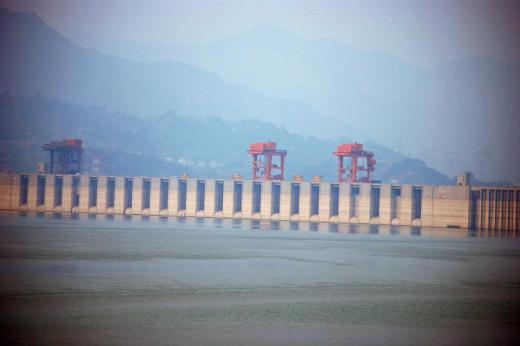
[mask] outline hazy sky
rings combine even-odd
[[[386,51],[420,66],[431,66],[440,62],[476,54],[484,54],[503,61],[520,61],[520,1],[381,1],[279,1],[99,1],[9,0],[1,2],[13,9],[34,11],[53,27],[69,37],[112,38],[128,41],[155,42],[163,44],[174,43],[208,43],[223,38],[245,33],[257,26],[265,24],[278,26],[304,38],[327,37],[349,44],[359,49]]]

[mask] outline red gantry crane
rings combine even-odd
[[[42,146],[42,149],[50,152],[49,169],[49,173],[54,174],[73,174],[80,173],[81,169],[81,157],[83,149],[81,139],[66,139],[59,141],[52,141]]]
[[[371,175],[375,168],[376,161],[373,157],[375,153],[363,150],[363,144],[354,143],[352,144],[340,144],[333,154],[338,156],[338,182],[345,182],[353,183],[358,182],[372,182]],[[344,158],[351,158],[351,166],[344,167]],[[366,172],[366,175],[358,178],[358,171]],[[358,162],[358,159],[365,159],[365,166],[362,166],[363,162]]]
[[[252,179],[255,180],[259,179],[264,180],[284,180],[284,162],[287,151],[283,150],[277,150],[275,142],[267,141],[269,142],[258,142],[250,145],[247,152],[252,155]],[[279,157],[279,163],[273,163],[273,158]]]

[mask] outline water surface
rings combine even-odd
[[[128,217],[93,215],[4,213],[0,215],[1,338],[12,343],[126,344],[130,343],[211,345],[220,344],[432,344],[520,344],[520,241],[515,233],[405,227],[184,218]]]

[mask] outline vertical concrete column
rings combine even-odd
[[[434,208],[435,200],[439,195],[439,186],[427,185],[422,185],[422,199],[421,203],[422,207],[421,218],[421,226],[433,226],[435,219]]]
[[[483,204],[482,197],[482,191],[478,191],[479,196],[477,199],[476,211],[477,213],[476,217],[475,224],[476,229],[482,229],[482,215],[483,217],[482,210],[482,206],[483,208],[482,202]]]
[[[457,205],[460,206],[462,212],[461,214],[461,218],[459,222],[460,227],[465,228],[470,228],[471,208],[471,188],[468,184],[467,186],[459,186],[460,191],[460,196],[461,194],[463,198],[457,197]]]
[[[504,211],[503,216],[504,214],[503,228],[504,230],[509,231],[510,229],[510,222],[509,207],[510,205],[509,200],[510,190],[504,190]]]
[[[490,230],[494,230],[495,228],[495,194],[496,190],[490,188],[489,193],[489,206],[488,225],[488,229]]]
[[[21,185],[20,187],[21,175],[19,174],[9,174],[9,179],[10,187],[9,192],[10,196],[8,202],[8,209],[13,210],[19,210],[20,208],[20,193]]]
[[[132,192],[132,214],[135,215],[141,215],[142,213],[142,187],[143,177],[133,177]]]
[[[0,210],[9,210],[11,205],[11,199],[13,184],[13,180],[11,175],[9,174],[0,173]]]
[[[205,206],[204,215],[207,217],[213,217],[215,214],[215,179],[207,179],[205,189],[206,187],[205,194],[205,203],[204,201]]]
[[[178,185],[179,183],[178,178],[172,177],[169,180],[168,204],[168,215],[173,216],[177,216],[178,214],[178,197],[179,199],[178,192]]]
[[[64,212],[71,212],[72,210],[72,176],[70,175],[63,175],[63,181],[62,210]]]
[[[223,217],[230,218],[233,216],[233,202],[234,184],[234,180],[232,180],[226,179],[225,181],[224,179],[223,204],[223,211],[222,213]]]
[[[501,229],[503,230],[507,230],[507,222],[508,218],[507,211],[507,195],[508,191],[506,190],[502,190],[501,203],[501,209],[502,207],[501,216]]]
[[[81,175],[80,177],[79,192],[79,212],[84,213],[88,212],[89,207],[88,202],[89,204],[89,178],[91,178],[87,175]]]
[[[489,189],[486,189],[486,195],[484,201],[483,213],[484,225],[484,229],[489,230],[490,228],[490,210],[491,206],[490,191]]]
[[[18,210],[19,204],[14,201],[13,198],[18,198],[18,193],[15,192],[16,189],[20,190],[19,184],[20,176],[16,174],[0,174],[0,209],[5,210]]]
[[[499,201],[500,191],[501,190],[497,189],[495,190],[494,191],[494,195],[493,212],[492,229],[494,230],[498,230],[499,207]]]
[[[516,213],[515,206],[515,190],[511,190],[510,193],[509,206],[510,222],[509,229],[512,231],[516,230],[515,229],[515,211]]]
[[[495,229],[497,230],[501,230],[502,208],[502,190],[499,189],[495,191]]]
[[[379,219],[379,224],[391,224],[391,184],[380,184],[380,196]]]
[[[482,208],[482,195],[481,191],[478,191],[479,196],[476,200],[475,210],[476,210],[475,220],[475,224],[474,225],[476,229],[482,229],[482,223],[481,225],[482,216],[482,212],[481,214]],[[476,191],[472,191],[475,192],[476,194]]]
[[[516,231],[520,231],[520,190],[515,190],[514,193],[514,201],[513,214],[513,218],[514,230]]]
[[[520,231],[520,190],[516,190],[515,193],[515,216],[515,229],[516,231]]]
[[[106,213],[107,191],[107,177],[105,176],[98,176],[97,187],[97,212],[100,213]]]
[[[501,206],[501,202],[502,190],[498,189],[497,188],[495,195],[496,204],[495,205],[495,212],[496,210],[495,217],[495,230],[501,230],[501,210],[502,212]]]
[[[511,220],[511,227],[513,231],[517,231],[519,227],[518,226],[518,202],[517,195],[518,191],[514,189],[511,193]]]
[[[10,174],[6,174],[0,173],[0,210],[10,210],[11,204],[12,194],[15,181],[15,175]]]
[[[351,185],[345,182],[341,182],[339,185],[339,196],[338,217],[339,222],[348,222],[350,218],[350,189]]]
[[[469,207],[468,218],[468,228],[478,229],[479,220],[478,216],[479,198],[476,197],[476,193],[470,189],[469,190],[469,198],[468,202]]]
[[[150,202],[150,214],[153,215],[159,215],[160,201],[160,178],[156,177],[152,178],[151,177],[151,181]]]
[[[504,230],[505,222],[504,223],[505,219],[504,210],[505,212],[504,198],[505,190],[501,189],[498,201],[499,203],[499,211],[498,218],[499,222],[498,227],[499,230]]]
[[[360,223],[369,223],[370,219],[370,210],[371,196],[370,191],[371,185],[367,183],[358,184],[360,188],[359,199],[359,215],[358,219]]]
[[[515,205],[515,200],[516,192],[515,190],[511,190],[510,193],[510,229],[511,231],[515,231],[515,216],[516,212]]]
[[[500,205],[500,201],[501,191],[500,189],[496,189],[498,190],[495,190],[494,200],[495,198],[494,209],[494,220],[493,229],[495,230],[499,230],[500,218],[500,210],[501,212]]]
[[[13,195],[12,196],[11,203],[16,209],[14,210],[20,210],[21,208],[21,174],[16,174],[14,179],[14,183],[15,183],[12,191]],[[25,204],[24,208],[28,207]],[[27,203],[28,201],[28,194],[27,196]]]
[[[503,209],[503,229],[507,231],[509,230],[509,204],[510,206],[509,199],[509,194],[510,190],[504,190]]]
[[[114,207],[114,213],[117,214],[124,214],[125,210],[124,209],[124,191],[125,177],[118,176],[116,177],[115,178],[115,186]]]
[[[510,208],[511,216],[511,230],[514,231],[516,230],[516,217],[517,211],[516,194],[516,190],[512,190],[511,193],[511,204]]]
[[[509,206],[508,199],[508,195],[509,191],[507,190],[503,190],[503,195],[502,202],[503,200],[502,207],[502,229],[506,231],[508,230],[508,223],[509,219],[508,206]]]
[[[311,191],[311,183],[306,181],[306,182],[301,181],[300,186],[300,190],[299,219],[301,221],[308,221],[310,218]]]
[[[252,210],[253,198],[252,200],[253,194],[253,181],[251,180],[244,180],[242,184],[242,216],[245,218],[251,218],[252,214]],[[262,188],[262,192],[261,190],[262,195],[264,193],[263,189],[263,185]]]
[[[500,193],[498,201],[499,206],[498,221],[499,219],[498,228],[500,230],[504,230],[504,195],[505,191],[504,190],[500,190]]]
[[[330,217],[330,200],[331,188],[331,184],[327,182],[323,182],[320,184],[319,197],[319,204],[318,217],[319,221],[325,222],[329,221]]]
[[[197,192],[197,179],[195,178],[188,178],[186,188],[187,186],[186,197],[186,216],[196,216]]]
[[[31,211],[36,210],[37,200],[37,182],[38,176],[35,174],[31,174],[28,176],[29,180],[28,189],[28,193],[27,210]]]
[[[519,191],[517,190],[513,190],[512,201],[512,222],[513,226],[512,227],[514,231],[516,231],[520,230],[519,223],[519,201],[518,199],[519,195]]]
[[[0,172],[0,209],[9,210],[18,210],[20,205],[20,174],[9,174],[11,173],[1,174]],[[18,201],[18,203],[15,202]]]
[[[263,181],[262,183],[261,194],[261,206],[260,210],[261,218],[264,219],[270,219],[272,214],[271,215],[272,207],[272,181]]]
[[[289,220],[290,218],[290,213],[291,191],[291,181],[282,181],[280,184],[280,219],[283,220]]]
[[[408,184],[404,185],[401,185],[401,202],[399,220],[400,218],[400,225],[411,225],[412,207],[412,186]]]
[[[487,229],[487,223],[486,219],[487,213],[487,199],[488,197],[487,190],[485,194],[484,191],[486,190],[481,190],[480,193],[480,221],[479,219],[480,225],[480,229],[484,230]]]
[[[44,207],[45,211],[53,211],[54,209],[54,196],[55,190],[54,192],[55,184],[55,175],[53,174],[46,174],[45,177],[45,196]]]
[[[514,204],[515,190],[510,190],[509,210],[510,216],[510,230],[513,231],[515,230],[514,218],[515,212],[515,208],[514,210],[515,205]]]
[[[483,204],[482,209],[483,217],[482,215],[483,222],[482,229],[488,230],[489,228],[489,210],[490,204],[489,202],[490,194],[488,189],[485,189],[485,196],[483,196],[482,201]]]
[[[489,206],[488,225],[488,229],[491,230],[495,230],[495,210],[496,200],[495,202],[496,196],[496,190],[490,188],[489,193]]]

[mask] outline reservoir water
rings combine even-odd
[[[0,217],[0,316],[1,340],[3,344],[118,344],[259,345],[287,344],[302,345],[332,344],[459,345],[520,344],[520,238],[512,232],[474,232],[462,229],[434,229],[382,226],[318,224],[211,219],[94,216],[63,214],[37,214],[3,213]]]

